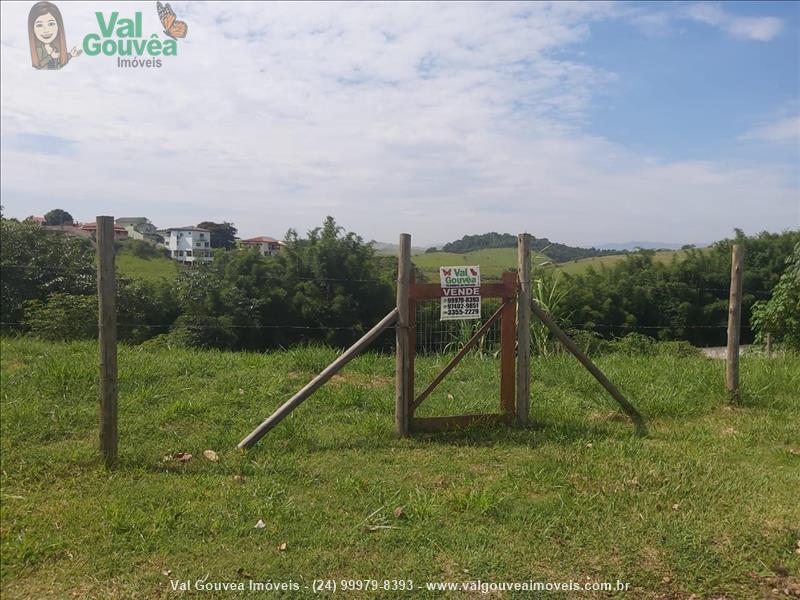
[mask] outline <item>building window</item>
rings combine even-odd
[[[192,255],[192,251],[187,249],[186,254],[187,257],[191,257]]]
[[[177,255],[180,257],[183,257],[184,255],[184,251],[180,250],[182,251],[177,251]]]

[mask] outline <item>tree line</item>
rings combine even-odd
[[[676,254],[668,264],[655,260],[655,251],[642,250],[609,267],[591,268],[580,274],[566,275],[563,284],[566,291],[554,309],[562,320],[574,329],[592,332],[596,336],[608,339],[635,332],[662,340],[685,340],[699,346],[720,346],[725,344],[729,295],[732,244],[742,244],[746,251],[743,278],[742,317],[742,344],[757,341],[760,321],[752,319],[753,308],[764,305],[771,297],[783,274],[789,270],[790,261],[797,261],[800,250],[800,231],[788,231],[779,234],[764,232],[748,237],[740,230],[736,230],[734,237],[716,242],[704,249],[688,248],[680,259]],[[799,293],[797,281],[793,288],[795,296]]]
[[[586,258],[616,254],[620,254],[620,251],[575,247],[551,241],[547,238],[537,238],[532,235],[531,248],[535,251],[542,253],[555,263],[562,263]],[[508,233],[491,232],[477,235],[467,235],[458,240],[446,244],[442,247],[441,251],[461,254],[479,250],[497,248],[517,248],[517,237]],[[425,252],[433,252],[440,251],[436,248],[430,248]]]
[[[119,338],[126,342],[229,349],[262,350],[308,343],[321,343],[342,347],[354,341],[391,310],[395,301],[396,258],[377,254],[358,234],[347,232],[331,217],[303,237],[293,230],[288,231],[283,249],[275,256],[262,256],[254,249],[215,250],[213,262],[181,270],[175,279],[150,282],[117,275]],[[632,333],[658,340],[685,340],[697,345],[724,345],[730,270],[730,247],[734,242],[746,245],[742,323],[745,344],[770,331],[774,340],[800,345],[800,232],[762,233],[751,237],[737,230],[735,236],[703,249],[688,249],[684,258],[664,264],[654,259],[654,251],[633,252],[616,264],[575,275],[557,275],[546,269],[536,273],[535,298],[588,346],[594,340],[612,340]],[[2,218],[0,262],[0,305],[3,334],[32,334],[60,341],[95,337],[97,312],[94,248],[89,240],[55,234],[32,223]],[[389,332],[380,343],[389,348],[394,337]]]

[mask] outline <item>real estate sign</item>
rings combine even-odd
[[[456,320],[479,319],[481,315],[480,274],[480,268],[477,264],[473,266],[454,266],[440,267],[440,282],[442,289],[440,320]]]

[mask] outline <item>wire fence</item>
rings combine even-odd
[[[288,276],[259,275],[259,279],[271,281],[303,281],[325,283],[389,283],[389,278],[343,278],[312,276],[305,276],[298,274],[293,274]],[[96,267],[69,267],[38,265],[8,264],[1,264],[0,269],[18,269],[36,271],[59,271],[77,274],[96,274]],[[730,292],[729,288],[714,287],[691,285],[678,281],[671,282],[665,280],[655,281],[662,284],[671,283],[677,286],[683,285],[682,291],[709,292],[726,295]],[[765,290],[753,290],[743,289],[742,294],[747,295],[767,298],[771,297],[772,292]],[[495,277],[486,277],[484,281],[500,281]]]
[[[425,354],[438,353],[456,353],[473,335],[481,326],[501,305],[501,299],[492,298],[481,300],[481,319],[467,320],[449,320],[441,321],[440,316],[440,300],[435,300],[416,301],[416,309],[415,348],[417,352]],[[477,351],[492,351],[500,346],[500,319],[494,322],[480,339],[477,345]]]
[[[500,305],[500,298],[483,298],[480,319],[470,320],[442,321],[440,317],[440,302],[436,299],[416,302],[415,350],[423,354],[445,354],[457,352]],[[205,323],[199,320],[182,325],[198,331],[220,330],[220,326],[237,332],[246,330],[293,333],[299,341],[319,339],[326,333],[341,332],[344,338],[356,338],[367,331],[372,323],[347,324],[301,323]],[[710,324],[686,324],[682,323],[650,324],[577,321],[567,319],[557,319],[560,326],[567,331],[593,331],[603,336],[618,337],[634,331],[652,335],[666,331],[670,337],[680,338],[692,331],[724,331],[727,327],[726,323]],[[348,278],[298,275],[284,276],[259,275],[259,279],[266,281],[295,282],[311,282],[321,284],[353,283],[358,284],[388,284],[389,278]],[[0,268],[25,272],[60,272],[76,276],[96,274],[96,267],[73,267],[21,264],[1,264]],[[159,322],[129,321],[122,319],[116,325],[122,330],[152,330],[154,336],[159,332],[168,332],[176,326],[176,322]],[[498,320],[483,334],[476,347],[476,351],[495,353],[500,345],[500,321]],[[674,282],[682,292],[710,293],[718,295],[718,300],[725,300],[729,292],[727,288],[699,285],[691,286],[682,282]],[[763,290],[743,290],[743,294],[760,299],[771,297],[771,292]],[[14,321],[1,321],[2,328],[17,328],[23,332],[29,323]],[[86,323],[82,326],[89,330],[99,330],[98,323]],[[750,332],[754,328],[744,323],[740,329]],[[308,336],[302,336],[302,332],[308,332]]]
[[[303,281],[325,283],[386,283],[390,282],[389,278],[353,278],[313,277],[296,275],[286,276],[281,276],[259,275],[259,279],[267,281]],[[3,264],[0,268],[18,269],[36,271],[59,271],[67,273],[92,275],[96,274],[96,267],[68,267],[29,265],[11,264]]]

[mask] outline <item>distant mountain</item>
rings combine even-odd
[[[679,244],[663,242],[639,241],[629,241],[625,242],[608,243],[600,246],[598,246],[598,249],[605,250],[632,251],[637,248],[648,249],[653,249],[657,250],[661,249],[668,250],[676,250],[681,248],[684,244]]]
[[[532,249],[545,255],[555,263],[560,263],[598,256],[618,254],[618,251],[606,249],[588,248],[575,247],[551,241],[546,238],[538,238],[532,236]],[[517,236],[506,233],[491,232],[477,235],[467,235],[460,239],[443,245],[441,251],[461,254],[478,250],[494,248],[508,248],[517,246]]]

